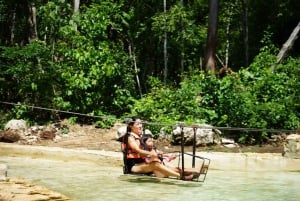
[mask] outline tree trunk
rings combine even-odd
[[[245,53],[244,52],[245,59],[244,57],[245,61],[245,66],[246,68],[249,64],[249,52],[248,37],[249,33],[248,32],[248,0],[243,0],[243,32]]]
[[[29,1],[28,4],[29,13],[28,18],[29,31],[28,40],[29,43],[33,42],[37,37],[38,36],[37,32],[36,15],[36,8],[34,3]]]
[[[73,11],[75,16],[79,11],[80,1],[80,0],[74,0],[74,10]],[[75,21],[73,25],[75,30],[77,30],[77,25]]]
[[[228,67],[229,57],[230,41],[229,42],[230,34],[230,29],[231,23],[233,12],[234,7],[237,3],[236,0],[233,4],[232,2],[228,10],[227,26],[226,29],[226,44],[225,61],[225,66]]]
[[[284,44],[281,49],[278,55],[277,56],[277,63],[280,63],[282,60],[286,55],[288,51],[289,50],[291,49],[295,41],[298,37],[298,34],[300,30],[300,21],[294,29],[289,38]],[[272,70],[274,70],[273,68]]]
[[[134,47],[131,47],[134,45],[129,44],[128,48],[129,52],[129,55],[132,61],[134,67],[136,78],[137,83],[140,95],[141,99],[142,97],[142,91],[140,81],[138,74],[138,70],[136,60],[135,52]]]
[[[216,48],[217,40],[217,32],[218,12],[218,0],[210,0],[209,3],[209,14],[208,31],[206,45],[206,69],[207,71],[211,71],[212,74],[215,74],[215,70],[216,66],[215,57]]]
[[[167,32],[165,29],[164,34],[164,84],[165,86],[167,82],[168,70],[168,62],[167,47]],[[164,12],[165,14],[166,12],[166,0],[163,0]]]
[[[12,45],[13,47],[14,43],[14,35],[15,37],[14,32],[15,32],[16,16],[16,6],[13,10],[11,22],[10,31],[10,45]]]
[[[184,40],[182,36],[181,38],[181,44],[182,42],[181,47],[181,58],[180,56],[181,60],[180,63],[181,67],[181,71],[179,72],[183,73],[184,71],[184,61],[185,57],[184,46]],[[183,23],[183,19],[181,17],[181,30],[180,30],[183,34],[184,29],[183,31],[184,27],[183,29],[184,26]],[[183,0],[181,0],[180,3],[182,7],[184,7],[184,3]]]

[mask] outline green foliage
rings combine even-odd
[[[70,117],[68,120],[68,121],[71,125],[75,125],[77,123],[78,119],[78,117],[74,116],[76,117]]]
[[[201,26],[199,23],[205,21],[205,16],[199,14],[198,10],[196,11],[192,6],[194,5],[183,5],[178,2],[168,8],[166,12],[159,12],[155,14],[152,18],[153,19],[152,26],[152,30],[154,34],[163,48],[163,42],[165,39],[165,34],[167,34],[167,38],[169,58],[168,60],[169,66],[169,79],[178,76],[175,74],[179,74],[183,73],[182,66],[178,65],[183,61],[181,60],[184,56],[184,65],[188,67],[196,68],[199,61],[199,57],[204,57],[202,52],[202,48],[204,49],[206,39],[207,27],[205,26]],[[202,4],[201,6],[195,2],[194,7],[201,10],[206,7],[206,4]],[[162,48],[160,52],[163,52]]]
[[[62,110],[98,115],[109,113],[120,115],[128,110],[127,105],[132,103],[136,93],[133,72],[128,54],[124,50],[124,44],[121,39],[126,32],[127,22],[130,18],[130,14],[121,10],[123,4],[116,4],[109,1],[104,1],[81,7],[80,15],[73,19],[72,5],[63,0],[56,0],[48,3],[38,8],[38,13],[41,20],[39,24],[40,34],[44,41],[37,40],[32,43],[21,46],[17,45],[13,47],[1,47],[1,81],[7,90],[1,87],[0,93],[9,95],[7,100],[19,101],[24,104],[33,105]],[[39,112],[31,110],[21,115],[16,111],[10,113],[20,118],[33,118],[33,120],[53,118],[53,114],[49,112]],[[75,19],[78,29],[74,28]],[[63,118],[69,116],[62,113]]]
[[[69,132],[69,128],[68,127],[64,127],[61,129],[61,133],[64,134],[68,134]]]
[[[202,123],[208,120],[214,120],[216,117],[216,113],[211,108],[207,108],[199,106],[199,101],[197,98],[200,89],[198,84],[194,82],[198,78],[194,78],[190,79],[187,79],[181,83],[181,87],[177,89],[170,87],[171,88],[157,87],[153,87],[151,93],[148,94],[140,100],[136,101],[135,105],[131,108],[133,113],[143,117],[150,121],[157,122],[171,123],[184,121],[188,123]],[[200,74],[200,79],[203,78]]]
[[[0,95],[3,101],[19,103],[100,116],[124,116],[130,112],[141,116],[149,121],[171,124],[183,121],[187,124],[206,123],[218,126],[295,129],[299,127],[299,90],[300,65],[298,40],[288,54],[296,57],[285,58],[281,64],[276,64],[276,54],[300,19],[296,0],[282,2],[278,0],[272,4],[262,1],[248,1],[248,49],[244,48],[243,5],[238,1],[225,1],[219,3],[218,44],[217,53],[221,58],[225,57],[227,45],[230,44],[228,65],[237,72],[221,79],[195,70],[203,67],[204,50],[207,35],[208,7],[207,1],[202,0],[192,1],[167,1],[167,11],[163,12],[163,2],[151,1],[111,1],[107,0],[81,1],[79,13],[73,14],[73,2],[64,0],[43,1],[39,0],[34,1],[37,11],[36,15],[38,39],[31,43],[27,40],[31,32],[28,20],[32,17],[28,9],[30,1],[8,1],[0,0],[0,44]],[[11,118],[24,118],[27,122],[46,121],[56,119],[53,111],[42,111],[22,106],[2,106],[1,111],[1,122]],[[242,132],[236,137],[242,142],[253,143],[262,142],[267,133]],[[166,87],[159,79],[163,76],[164,56],[163,39],[167,34],[168,72],[167,83],[175,83]],[[139,95],[136,84],[135,63],[144,95],[141,100],[136,100]],[[109,120],[95,122],[99,126],[105,128],[111,126],[113,121]],[[62,118],[69,118],[74,122],[80,122],[84,117],[75,118],[62,113]],[[239,68],[246,63],[246,52],[249,56],[250,66],[244,69]],[[157,126],[151,126],[156,131],[161,129]],[[229,34],[226,28],[230,19]],[[97,121],[88,119],[89,123]],[[271,71],[271,65],[275,70]],[[170,129],[167,125],[164,129]]]
[[[1,47],[2,51],[0,56],[5,62],[2,63],[2,74],[5,80],[4,85],[7,88],[2,92],[8,95],[9,100],[18,100],[22,99],[24,104],[36,105],[42,106],[51,104],[51,97],[53,97],[53,93],[52,89],[56,86],[57,77],[58,73],[49,62],[49,50],[45,44],[41,41],[36,40],[36,41],[23,47],[18,46],[12,47]],[[15,113],[20,118],[30,115],[34,119],[43,118],[49,113],[43,113],[33,114],[37,111],[30,110],[26,113]]]
[[[81,17],[77,25],[82,29],[79,31],[74,30],[72,26],[67,26],[61,27],[59,36],[62,40],[57,47],[57,53],[63,60],[61,63],[61,75],[65,85],[65,89],[56,100],[59,100],[60,106],[71,106],[71,108],[64,108],[76,111],[80,111],[84,113],[89,113],[100,114],[106,111],[110,111],[114,110],[116,115],[127,110],[125,106],[135,94],[133,93],[134,81],[131,72],[131,68],[127,54],[123,51],[123,44],[121,40],[108,41],[110,35],[107,34],[107,30],[111,28],[117,31],[122,31],[122,24],[126,25],[125,20],[130,16],[120,11],[121,5],[117,5],[107,1],[97,4],[93,4],[88,7],[83,7],[81,13]],[[116,22],[122,22],[120,25]]]
[[[248,69],[244,69],[236,73],[230,74],[221,79],[201,72],[193,72],[191,76],[185,77],[181,83],[179,88],[169,87],[164,87],[152,78],[154,85],[151,92],[136,102],[132,109],[132,113],[144,117],[148,120],[154,122],[175,123],[179,121],[184,122],[188,125],[194,123],[207,123],[215,126],[224,127],[252,128],[269,129],[295,129],[299,128],[299,120],[300,116],[299,109],[299,80],[300,82],[299,69],[295,66],[299,66],[300,59],[292,59],[291,57],[287,63],[278,65],[275,72],[270,71],[271,66],[274,65],[274,56],[270,55],[269,48],[264,48],[260,55],[256,57],[255,61]],[[269,135],[267,132],[239,132],[235,131],[236,140],[242,143],[263,143],[265,138]]]
[[[105,118],[102,119],[95,122],[96,126],[98,126],[100,128],[108,129],[112,127],[116,122],[116,120],[115,116],[110,115],[106,115]]]

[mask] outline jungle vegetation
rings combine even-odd
[[[300,114],[300,42],[297,38],[300,26],[299,0],[273,1],[247,0],[168,0],[143,0],[72,0],[0,0],[0,120],[1,128],[10,118],[24,119],[30,124],[52,122],[65,118],[78,122],[93,123],[105,128],[109,127],[116,121],[131,115],[138,115],[151,122],[170,123],[183,122],[187,124],[204,123],[220,127],[260,128],[265,129],[298,129]],[[242,131],[237,139],[241,142],[248,142],[254,137],[255,144],[271,133],[264,132],[254,133]],[[42,110],[38,108],[47,108],[52,110]],[[77,112],[87,116],[75,115]]]

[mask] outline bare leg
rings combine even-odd
[[[153,172],[155,175],[156,173],[158,177],[167,177],[169,176],[180,177],[180,173],[177,172],[170,168],[169,168],[158,162],[154,162],[147,164],[148,163],[144,163],[138,164],[132,167],[131,171],[135,173],[146,173]]]

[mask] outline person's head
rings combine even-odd
[[[141,139],[142,146],[147,150],[150,150],[154,148],[153,136],[150,134],[144,134]]]
[[[128,132],[132,132],[136,134],[141,135],[142,133],[143,128],[142,121],[139,117],[133,117],[129,119],[127,123],[128,125],[127,130],[128,128]]]

